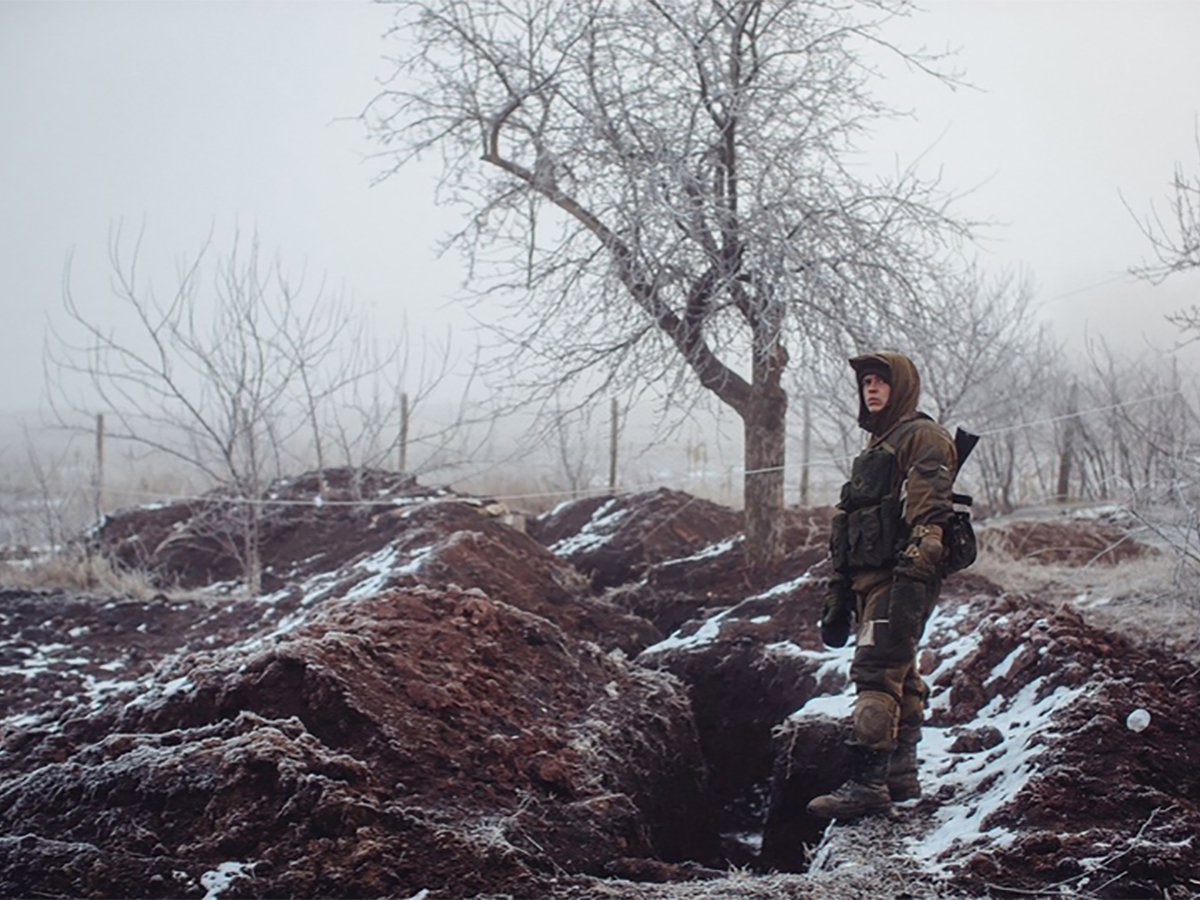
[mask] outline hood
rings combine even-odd
[[[855,372],[859,399],[858,424],[874,436],[884,435],[899,422],[912,416],[917,410],[921,387],[920,377],[914,364],[909,358],[897,352],[883,351],[855,357],[848,361]],[[861,380],[870,371],[883,373],[891,388],[888,405],[876,413],[870,413],[862,399]]]

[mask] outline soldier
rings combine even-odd
[[[822,640],[832,648],[845,645],[853,619],[857,619],[856,645],[850,674],[856,688],[851,741],[852,762],[848,780],[832,793],[814,798],[807,807],[812,815],[846,820],[891,809],[892,802],[918,797],[917,750],[927,689],[918,672],[917,645],[941,588],[944,528],[952,511],[952,487],[957,465],[955,444],[945,428],[918,410],[921,378],[911,360],[899,353],[881,351],[850,359],[859,387],[859,425],[871,434],[866,448],[853,463],[851,480],[844,485],[830,532],[833,574],[828,583],[821,622]]]

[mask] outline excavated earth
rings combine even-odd
[[[806,816],[806,801],[838,784],[845,761],[851,647],[827,651],[816,633],[829,510],[790,511],[786,557],[769,573],[745,569],[738,513],[672,490],[583,499],[527,520],[490,501],[423,487],[391,473],[337,471],[276,484],[262,521],[263,594],[244,600],[225,498],[114,513],[89,537],[96,552],[151,573],[163,593],[149,599],[0,589],[0,897],[342,897],[453,898],[1001,896],[1188,897],[1200,894],[1200,686],[1193,663],[1096,627],[1072,606],[1014,593],[968,572],[950,578],[927,630],[921,664],[932,694],[921,754],[925,795],[885,816],[831,826]],[[1033,564],[1113,566],[1155,552],[1113,522],[1061,520],[990,527],[987,547]]]

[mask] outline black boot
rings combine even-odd
[[[901,739],[891,753],[886,784],[892,801],[899,802],[919,798],[923,792],[918,777],[917,741]]]
[[[890,810],[892,801],[887,785],[890,750],[871,750],[858,745],[852,745],[852,765],[850,778],[832,793],[816,797],[808,804],[807,809],[810,814],[818,817],[845,820],[853,819]]]

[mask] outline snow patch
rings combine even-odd
[[[161,689],[164,696],[172,696],[195,687],[189,676],[183,676],[171,680],[163,684]]]
[[[569,556],[601,546],[610,540],[617,524],[630,513],[628,509],[613,509],[617,501],[615,497],[602,505],[595,511],[587,524],[576,534],[558,541],[549,548],[551,552],[561,556]]]
[[[729,608],[715,614],[706,619],[703,623],[694,633],[687,635],[681,634],[682,629],[673,633],[662,641],[649,647],[642,651],[642,655],[664,652],[670,650],[695,648],[711,642],[719,636],[722,622],[733,609]]]
[[[984,842],[1007,847],[1016,837],[1003,828],[985,826],[990,815],[1014,799],[1037,770],[1038,745],[1055,732],[1051,724],[1054,714],[1067,707],[1085,690],[1081,687],[1060,687],[1039,698],[1045,682],[1044,677],[1031,681],[1012,697],[996,696],[978,715],[975,721],[995,726],[1004,737],[1000,745],[978,753],[950,753],[954,729],[925,728],[921,747],[923,775],[933,774],[928,793],[951,797],[934,812],[934,825],[923,835],[909,841],[913,856],[932,872],[943,875],[954,862]]]
[[[794,579],[774,585],[766,590],[747,599],[754,599],[767,598],[791,592],[800,586],[814,580],[810,572],[806,572]]]
[[[217,900],[225,890],[229,888],[236,879],[251,877],[254,863],[231,862],[220,863],[216,869],[205,872],[200,877],[201,886],[206,890],[203,900]]]
[[[672,564],[688,563],[716,557],[731,551],[742,539],[742,535],[734,537],[707,546],[691,555],[670,560]]]

